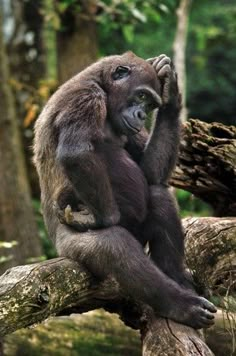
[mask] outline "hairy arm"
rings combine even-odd
[[[177,77],[169,58],[163,55],[151,60],[149,61],[154,67],[158,76],[162,83],[162,99],[163,103],[158,112],[152,134],[142,157],[140,164],[143,170],[149,185],[156,185],[161,184],[166,185],[169,178],[175,165],[178,151],[180,132],[179,114],[181,106],[181,97],[178,90]]]
[[[96,143],[103,141],[103,127],[106,116],[106,98],[104,93],[98,85],[89,83],[88,88],[84,87],[78,91],[74,97],[72,97],[67,106],[57,119],[56,123],[59,134],[57,152],[57,160],[62,166],[66,175],[72,184],[79,197],[94,215],[96,220],[97,226],[110,226],[116,224],[119,220],[119,212],[113,194],[106,168],[104,163],[96,151]]]

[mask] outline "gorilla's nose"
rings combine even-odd
[[[135,113],[135,117],[140,120],[144,120],[143,121],[146,119],[146,115],[144,111],[140,110],[136,110]]]

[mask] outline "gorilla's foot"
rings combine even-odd
[[[217,311],[216,307],[210,302],[204,298],[192,295],[186,295],[181,301],[177,299],[174,303],[175,305],[170,306],[169,318],[192,327],[196,329],[207,328],[214,324],[214,315]]]

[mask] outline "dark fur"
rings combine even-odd
[[[50,236],[54,241],[59,254],[83,262],[91,272],[100,278],[104,278],[110,274],[114,276],[127,294],[152,306],[158,314],[198,328],[212,325],[214,306],[206,300],[197,296],[190,290],[182,288],[185,283],[183,262],[184,254],[184,238],[174,199],[168,191],[167,182],[175,164],[179,139],[179,122],[180,98],[175,74],[168,61],[159,68],[159,60],[153,59],[149,63],[129,52],[121,56],[107,57],[94,64],[61,86],[51,98],[37,121],[35,128],[35,163],[39,174],[42,193],[42,204],[44,217]],[[69,203],[75,211],[83,203],[95,219],[97,229],[80,232],[59,222],[53,207],[56,202],[63,210]],[[163,104],[159,110],[152,133],[149,139],[144,127],[135,136],[126,131],[121,124],[121,118],[125,112],[132,125],[140,126],[150,106],[162,96]],[[141,86],[150,94],[148,104],[144,101],[134,107],[132,100],[134,91]],[[126,78],[115,82],[112,78],[112,74],[119,65],[131,67],[131,74]],[[149,241],[151,259],[145,255],[142,248]],[[161,76],[161,71],[167,68],[167,74]]]

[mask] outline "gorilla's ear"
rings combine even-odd
[[[107,113],[107,98],[105,93],[103,89],[96,83],[87,83],[89,84],[83,83],[84,85],[72,92],[68,96],[67,100],[65,100],[66,105],[57,117],[55,121],[55,124],[59,130],[66,127],[69,128],[73,128],[81,137],[85,135],[92,140],[97,138],[101,135],[103,135],[104,125],[106,119]]]
[[[130,51],[126,51],[125,54],[129,55],[131,57],[135,57],[137,56],[133,53],[135,52],[133,52],[129,50]]]
[[[127,58],[133,59],[138,57],[131,51],[128,51],[124,53],[124,56],[127,56]]]

